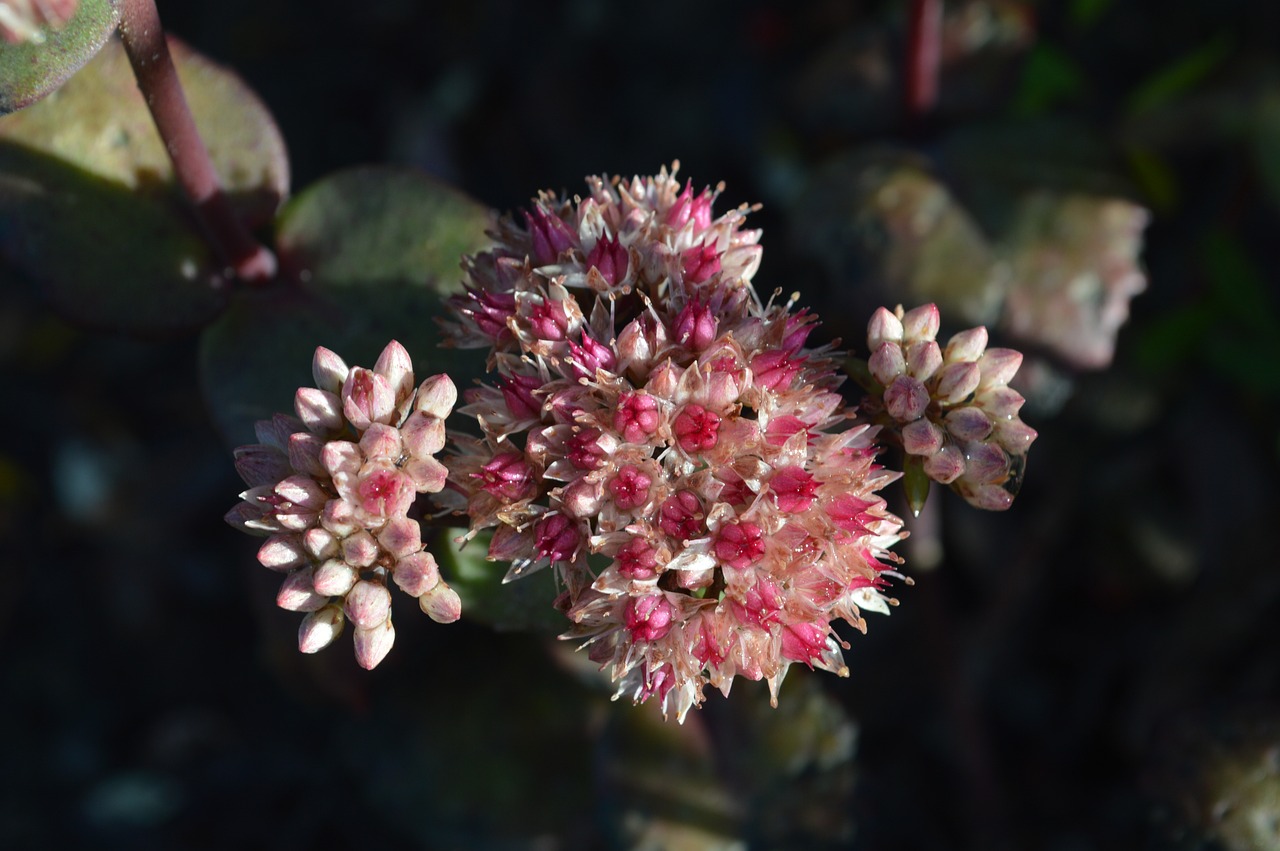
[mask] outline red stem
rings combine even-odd
[[[138,83],[171,159],[177,179],[194,206],[196,215],[215,251],[239,279],[250,282],[263,282],[275,276],[277,266],[274,254],[256,241],[233,212],[190,111],[173,63],[154,0],[123,0],[120,35]]]
[[[941,44],[943,0],[910,0],[905,75],[905,105],[908,114],[912,119],[922,117],[933,109],[937,101]]]

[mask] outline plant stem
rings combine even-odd
[[[277,265],[274,255],[255,240],[234,213],[191,114],[172,59],[154,0],[123,0],[119,32],[138,84],[171,159],[178,182],[194,206],[195,214],[214,250],[239,279],[249,282],[264,282],[275,276]]]
[[[910,0],[905,75],[905,106],[909,120],[916,120],[931,112],[937,102],[941,42],[943,0]]]

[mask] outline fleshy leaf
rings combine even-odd
[[[446,580],[462,598],[463,618],[488,625],[500,630],[531,631],[554,634],[564,631],[571,625],[565,616],[552,606],[558,592],[550,571],[542,571],[503,585],[507,564],[486,560],[490,535],[484,533],[461,549],[453,541],[465,533],[465,529],[445,530],[431,546]]]
[[[61,29],[46,29],[44,42],[2,46],[0,50],[0,116],[28,106],[45,97],[64,83],[100,51],[118,24],[120,15],[119,0],[81,0],[74,16]]]
[[[334,175],[299,195],[281,213],[278,242],[286,286],[268,292],[239,292],[229,309],[206,333],[202,345],[202,373],[206,397],[222,434],[235,445],[251,440],[253,422],[288,408],[298,387],[311,385],[310,365],[316,347],[322,345],[338,353],[350,364],[372,366],[387,343],[395,338],[409,351],[417,378],[445,372],[462,388],[484,372],[484,356],[475,352],[439,349],[440,336],[433,318],[440,311],[440,294],[460,287],[460,257],[486,247],[491,216],[484,206],[409,169],[363,168]]]
[[[207,324],[223,307],[220,264],[210,254],[189,216],[187,202],[174,184],[171,165],[119,42],[112,41],[55,96],[0,120],[0,260],[42,285],[56,308],[71,320],[90,326],[148,334],[185,330]],[[195,117],[234,207],[249,221],[268,222],[288,186],[288,168],[282,140],[268,112],[238,78],[173,41],[171,50]]]

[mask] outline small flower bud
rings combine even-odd
[[[434,587],[419,598],[419,603],[421,610],[437,623],[445,624],[455,622],[461,615],[461,601],[457,593],[442,580]]]
[[[722,563],[733,568],[744,569],[759,561],[766,549],[761,528],[752,522],[745,522],[724,524],[720,529],[714,547],[716,558]]]
[[[947,430],[958,440],[966,443],[985,441],[992,431],[992,422],[982,410],[973,406],[966,406],[949,411],[944,419]]]
[[[382,583],[366,580],[357,581],[345,597],[344,612],[357,628],[369,629],[386,621],[390,614],[391,599],[389,591]]]
[[[606,237],[598,240],[586,259],[588,269],[595,267],[608,284],[615,285],[625,279],[629,265],[628,250],[620,244],[615,237]]]
[[[432,554],[424,550],[407,556],[397,561],[392,571],[392,577],[397,586],[407,594],[413,597],[419,597],[433,589],[440,581],[438,565]]]
[[[977,388],[982,375],[977,363],[967,362],[948,363],[936,374],[936,389],[934,395],[938,402],[944,405],[954,405],[965,401]]]
[[[378,543],[368,531],[361,530],[341,541],[341,559],[356,569],[371,567],[381,552]]]
[[[357,367],[352,369],[344,383],[341,395],[343,413],[348,421],[358,430],[368,429],[374,422],[384,423],[389,422],[396,406],[395,394],[387,379],[375,371]]]
[[[905,372],[906,365],[901,346],[896,343],[886,341],[873,351],[868,361],[868,368],[877,381],[886,387],[897,377]]]
[[[419,551],[422,547],[420,524],[416,520],[403,516],[397,516],[389,520],[378,535],[377,541],[379,546],[394,559],[400,559]]]
[[[343,359],[334,352],[320,345],[313,354],[312,373],[315,387],[322,391],[335,395],[339,394],[349,372],[349,368]]]
[[[884,307],[880,307],[874,313],[868,325],[868,334],[867,339],[868,351],[875,352],[886,342],[897,344],[903,342],[904,330],[902,323],[895,314]]]
[[[912,377],[922,382],[927,381],[943,365],[943,358],[941,350],[935,340],[920,340],[912,343],[906,347],[906,370]]]
[[[411,414],[401,428],[404,449],[412,456],[423,458],[433,456],[443,448],[446,440],[444,420],[419,411]]]
[[[342,404],[338,396],[333,393],[309,387],[298,388],[295,397],[295,412],[309,431],[318,435],[332,435],[340,433],[345,427]]]
[[[649,596],[629,598],[624,609],[624,623],[635,641],[657,641],[666,635],[671,629],[675,609],[662,593]]]
[[[712,314],[708,305],[699,301],[693,301],[686,305],[677,317],[674,332],[675,339],[678,344],[693,352],[702,352],[715,340],[718,324],[717,318]]]
[[[1023,360],[1022,352],[1006,348],[992,348],[986,350],[978,360],[978,365],[982,373],[981,386],[985,388],[1006,385],[1015,375]]]
[[[904,426],[902,430],[903,449],[907,454],[928,457],[939,451],[943,444],[943,430],[929,420],[922,418],[914,421]]]
[[[721,418],[715,413],[695,404],[691,404],[684,407],[673,423],[673,429],[677,443],[686,453],[693,454],[706,451],[716,446]]]
[[[263,566],[275,571],[287,571],[308,563],[307,554],[302,545],[302,536],[295,533],[281,533],[273,535],[264,542],[257,553],[257,559]]]
[[[929,478],[942,484],[949,484],[961,476],[965,471],[965,462],[963,454],[959,448],[953,444],[946,444],[936,453],[924,459],[923,468],[925,473]]]
[[[356,627],[353,637],[353,641],[357,662],[367,670],[372,670],[385,658],[394,644],[395,630],[389,618],[374,626],[366,628]]]
[[[660,569],[657,560],[658,553],[651,543],[643,538],[637,537],[632,539],[618,551],[615,560],[619,572],[624,578],[634,581],[646,581],[656,578]]]
[[[346,595],[355,584],[358,578],[357,571],[349,565],[339,559],[332,559],[323,563],[314,570],[313,582],[316,592],[329,597],[341,597]]]
[[[303,612],[314,612],[325,606],[330,601],[328,597],[315,591],[313,583],[313,572],[310,567],[290,573],[283,581],[277,595],[277,606],[288,611]]]
[[[415,410],[440,419],[446,419],[457,402],[457,388],[447,374],[438,374],[428,378],[419,386],[415,400]]]
[[[980,326],[957,333],[951,337],[944,351],[944,358],[948,363],[977,361],[985,349],[988,339],[986,328]]]
[[[303,619],[299,629],[298,638],[299,649],[302,653],[309,654],[315,653],[332,643],[342,632],[345,621],[341,608],[335,604],[331,604],[310,613]]]
[[[886,388],[884,394],[885,408],[889,415],[900,422],[910,422],[923,416],[927,409],[930,401],[930,394],[920,381],[908,375],[902,374],[893,379]]]
[[[905,314],[902,318],[902,323],[904,339],[909,341],[926,340],[934,340],[940,326],[940,316],[938,308],[935,304],[930,303],[913,309]]]
[[[615,504],[620,509],[626,511],[637,509],[646,504],[649,498],[652,476],[634,465],[628,464],[619,469],[618,473],[609,483],[608,488]]]

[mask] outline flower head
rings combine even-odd
[[[832,622],[841,619],[863,629],[862,610],[889,611],[883,590],[898,559],[888,550],[903,534],[878,491],[898,476],[875,463],[877,428],[855,424],[840,395],[834,353],[805,342],[817,320],[788,301],[761,300],[750,281],[760,262],[759,232],[743,229],[747,207],[714,217],[715,190],[680,186],[673,171],[631,180],[590,178],[584,199],[539,195],[522,226],[509,219],[497,230],[497,247],[466,261],[467,290],[452,300],[446,331],[454,346],[489,346],[494,383],[468,392],[461,412],[477,418],[483,437],[456,439],[448,471],[472,523],[470,536],[492,527],[490,558],[511,561],[508,580],[551,566],[566,589],[558,604],[573,625],[565,637],[581,640],[618,683],[618,692],[642,701],[655,696],[681,719],[709,684],[727,694],[735,676],[767,680],[773,696],[792,662],[847,674]]]
[[[263,566],[286,574],[276,601],[281,608],[306,613],[298,634],[301,652],[314,653],[334,641],[348,621],[352,622],[357,660],[364,668],[375,668],[394,644],[389,584],[418,599],[424,612],[440,622],[458,619],[458,597],[440,577],[434,558],[423,546],[419,523],[410,514],[418,494],[439,492],[446,483],[447,469],[434,457],[445,446],[444,420],[456,402],[456,390],[447,375],[434,375],[415,387],[410,357],[394,340],[385,348],[373,369],[350,367],[337,355],[321,346],[313,358],[314,387],[299,388],[295,398],[296,418],[280,415],[257,424],[258,443],[236,449],[236,467],[249,488],[225,519],[245,532],[267,536],[257,555]]]

